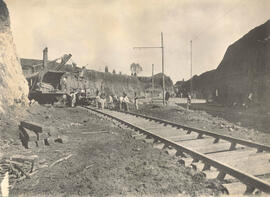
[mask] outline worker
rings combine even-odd
[[[113,106],[115,110],[119,109],[119,103],[117,95],[114,95],[113,98]]]
[[[107,107],[110,109],[113,109],[113,95],[109,95],[107,103]]]
[[[61,82],[61,90],[65,92],[66,90],[67,92],[67,78],[68,77],[64,76]]]
[[[100,96],[100,98],[101,110],[104,110],[105,103],[106,101],[106,97],[104,92],[102,92]]]
[[[121,111],[123,107],[122,104],[123,106],[123,101],[124,97],[122,96],[120,96],[119,99],[119,110]]]
[[[95,101],[96,103],[96,107],[99,108],[100,104],[100,95],[98,89],[96,92],[96,97]]]
[[[251,91],[248,96],[246,108],[249,108],[252,103],[253,99],[253,94]]]
[[[76,101],[76,93],[75,92],[71,92],[70,97],[71,95],[71,107],[75,107]]]
[[[135,108],[137,111],[138,109],[138,97],[136,91],[135,94],[134,100]]]
[[[168,91],[166,91],[165,95],[165,99],[166,105],[168,105],[168,101],[170,97],[170,95]]]
[[[67,95],[65,94],[63,94],[63,97],[62,102],[64,106],[66,106],[67,100]]]
[[[187,98],[187,110],[189,110],[191,105],[191,97],[190,93],[188,93]]]
[[[128,98],[126,93],[123,93],[123,109],[126,111],[128,111],[128,103],[130,103],[129,99]]]

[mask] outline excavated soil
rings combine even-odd
[[[1,117],[1,149],[2,157],[7,157],[15,154],[30,155],[38,155],[38,167],[36,173],[28,179],[18,180],[11,191],[11,196],[75,196],[79,195],[88,196],[184,196],[217,195],[220,188],[219,184],[212,180],[206,180],[200,173],[185,167],[178,163],[178,157],[168,155],[165,151],[153,148],[152,145],[141,140],[133,138],[134,133],[127,128],[123,128],[116,123],[106,120],[79,108],[58,108],[35,105],[29,109],[11,110],[10,115]],[[63,137],[63,143],[55,143],[48,146],[41,146],[28,149],[23,148],[17,137],[18,128],[17,127],[19,121],[24,119],[55,129]],[[67,156],[71,156],[66,159],[52,166],[51,165],[56,161]],[[11,181],[13,185],[15,181]]]

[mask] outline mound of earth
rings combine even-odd
[[[201,95],[205,98],[212,98],[221,103],[228,104],[237,103],[239,104],[246,103],[250,93],[252,93],[252,101],[256,104],[263,105],[265,109],[270,109],[269,101],[270,91],[270,36],[270,19],[267,22],[253,29],[241,38],[227,48],[227,50],[221,62],[216,70],[210,71],[197,76],[193,77],[193,89],[196,94]],[[188,91],[190,88],[190,80],[183,85]]]

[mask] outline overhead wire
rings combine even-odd
[[[213,23],[208,26],[198,33],[191,39],[194,40],[195,40],[199,38],[199,36],[206,32],[206,30],[208,30],[215,26],[218,22],[226,16],[239,7],[239,5],[244,5],[244,0],[238,0],[238,1],[235,5],[235,6],[231,8],[227,11],[221,16]],[[243,1],[242,3],[240,2]]]

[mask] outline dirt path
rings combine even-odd
[[[132,131],[128,129],[123,129],[109,121],[100,118],[86,111],[83,111],[77,108],[55,108],[36,106],[27,111],[28,120],[56,129],[61,135],[65,136],[64,144],[58,143],[48,146],[33,148],[29,150],[22,149],[21,144],[10,144],[5,150],[8,155],[17,154],[22,154],[26,155],[33,154],[38,155],[39,169],[30,179],[25,179],[17,183],[11,193],[11,195],[38,196],[36,195],[57,196],[84,195],[97,196],[140,196],[144,195],[159,196],[174,196],[179,194],[184,196],[213,195],[217,194],[220,188],[219,184],[212,181],[205,180],[200,173],[180,165],[177,158],[169,155],[162,150],[154,149],[151,144],[146,143],[142,140],[135,140],[132,136]],[[68,156],[68,158],[50,167],[55,161]]]

